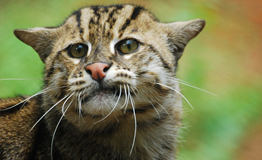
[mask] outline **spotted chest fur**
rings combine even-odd
[[[112,6],[93,6],[80,9],[67,18],[63,24],[57,27],[37,28],[13,31],[17,38],[34,48],[45,65],[43,90],[30,98],[18,98],[6,100],[0,100],[2,114],[0,128],[0,158],[5,159],[19,157],[38,159],[99,159],[138,160],[174,159],[177,142],[178,130],[181,124],[182,113],[181,96],[178,83],[175,77],[176,73],[177,63],[187,43],[203,29],[205,22],[199,19],[185,22],[161,23],[149,12],[141,6],[129,5],[114,5]],[[17,139],[16,135],[9,137],[1,134],[6,132],[6,128],[10,128],[15,132],[21,131],[16,127],[12,126],[13,122],[9,117],[15,115],[22,121],[30,121],[31,126],[23,127],[23,131],[32,136],[19,137],[29,145],[23,149],[16,147],[12,147]],[[32,119],[29,115],[33,112],[37,112]],[[16,110],[17,105],[22,107],[22,111]],[[21,114],[24,109],[28,114]],[[10,154],[9,150],[16,154]]]

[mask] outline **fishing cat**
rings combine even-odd
[[[175,159],[175,152],[177,145],[177,138],[178,130],[181,124],[182,114],[181,94],[178,83],[175,77],[178,61],[187,43],[203,29],[206,21],[199,19],[190,21],[169,23],[161,23],[148,11],[141,6],[129,5],[113,5],[111,6],[93,6],[80,9],[67,18],[63,24],[57,27],[36,28],[14,31],[15,36],[23,42],[31,46],[39,55],[45,65],[44,74],[44,85],[42,91],[30,97],[22,96],[14,98],[0,100],[0,159],[39,159],[70,160],[76,159],[101,160],[166,160]]]

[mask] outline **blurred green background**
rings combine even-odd
[[[168,22],[194,19],[199,18],[205,19],[207,23],[201,34],[189,43],[180,61],[178,77],[190,84],[216,94],[215,96],[181,84],[182,92],[193,105],[194,111],[184,100],[185,116],[184,123],[185,129],[182,130],[181,141],[178,154],[178,160],[227,160],[262,159],[262,123],[262,55],[261,51],[262,39],[262,1],[256,0],[145,0],[70,0],[66,1],[58,0],[0,0],[0,98],[10,97],[20,94],[32,95],[41,89],[42,83],[41,79],[44,66],[35,52],[28,46],[19,41],[13,34],[13,29],[49,26],[55,26],[61,24],[67,16],[80,7],[97,4],[103,5],[121,3],[131,3],[143,5],[150,10],[163,22]]]

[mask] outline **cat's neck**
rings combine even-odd
[[[89,157],[95,157],[100,160],[102,156],[106,157],[107,155],[116,154],[115,157],[123,157],[120,159],[136,159],[136,157],[150,157],[153,159],[154,156],[163,155],[163,151],[164,153],[168,147],[173,156],[174,147],[173,145],[176,140],[174,136],[170,136],[170,133],[176,134],[175,123],[171,117],[172,111],[163,112],[159,117],[151,117],[151,119],[147,117],[148,121],[139,121],[142,117],[137,113],[138,120],[135,121],[132,113],[123,115],[123,117],[109,117],[105,120],[96,124],[94,123],[99,120],[90,118],[90,121],[84,121],[80,118],[74,121],[78,121],[78,125],[72,124],[68,121],[66,116],[60,121],[62,114],[54,108],[45,116],[45,122],[47,123],[50,134],[52,136],[53,146],[57,150],[63,155],[64,152],[71,152],[73,145],[75,150],[69,154],[79,157],[78,153],[83,153],[90,154]],[[100,155],[90,155],[96,153],[104,153]],[[49,107],[53,106],[49,103]],[[112,157],[108,157],[108,159],[112,159]],[[86,152],[81,152],[86,149]],[[167,103],[162,105],[168,105]]]

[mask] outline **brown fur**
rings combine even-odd
[[[30,99],[27,103],[23,103],[15,108],[10,110],[5,111],[0,113],[0,134],[1,132],[0,141],[0,157],[3,159],[29,159],[28,155],[32,152],[35,136],[35,130],[29,132],[31,127],[39,117],[40,103],[39,105],[36,99]],[[20,97],[15,99],[0,99],[0,109],[4,109],[13,106],[17,104],[25,98]]]
[[[177,62],[181,56],[186,44],[202,30],[205,24],[204,20],[196,20],[184,22],[161,23],[142,7],[131,5],[116,5],[112,6],[94,6],[81,9],[73,13],[60,27],[38,28],[23,30],[15,30],[15,34],[20,40],[34,48],[45,65],[44,85],[42,93],[27,99],[23,103],[19,104],[24,98],[9,99],[0,101],[1,126],[0,131],[0,159],[52,159],[95,159],[106,160],[110,159],[123,160],[155,160],[159,159],[164,160],[174,159],[177,145],[177,138],[178,130],[181,125],[182,113],[182,106],[179,85],[175,78],[176,74]],[[87,69],[90,65],[98,63],[106,64],[107,68],[102,71],[105,77],[97,79],[93,77],[92,70]],[[138,43],[138,48],[129,53],[122,53],[118,46],[127,39],[132,40]],[[73,44],[80,44],[88,48],[86,54],[79,58],[73,57],[70,50]]]

